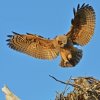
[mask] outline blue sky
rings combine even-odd
[[[100,38],[99,40],[100,34],[99,32],[100,28],[100,20],[99,16],[100,16],[99,10],[100,2],[99,0],[1,0],[0,3],[0,53],[1,57],[0,72],[0,89],[6,84],[7,84],[12,91],[23,100],[54,100],[56,93],[56,91],[63,91],[63,90],[65,86],[59,83],[58,83],[49,77],[49,74],[54,76],[61,80],[66,81],[70,76],[74,77],[81,76],[93,76],[97,78],[98,79],[100,79],[100,57],[99,59],[100,53]],[[69,31],[71,24],[71,22],[70,22],[73,17],[73,7],[77,7],[78,2],[80,4],[87,3],[93,6],[95,10],[96,14],[96,24],[95,33],[92,39],[89,43],[89,44],[83,47],[82,46],[83,52],[84,54],[82,59],[78,65],[76,67],[72,68],[63,68],[59,67],[60,57],[52,61],[42,60],[36,59],[24,54],[15,51],[9,48],[6,44],[7,35],[12,34],[11,30],[23,34],[27,32],[31,33],[35,33],[45,37],[48,38],[52,38],[56,36],[56,35],[63,34]],[[4,100],[4,94],[0,91],[0,100]]]

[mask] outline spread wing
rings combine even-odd
[[[56,48],[54,44],[54,43],[56,44],[54,40],[52,40],[46,39],[40,36],[33,34],[28,34],[30,33],[24,34],[22,35],[14,32],[13,31],[14,35],[8,35],[9,39],[7,40],[8,42],[9,47],[15,50],[19,51],[23,53],[25,53],[36,58],[45,59],[52,59],[58,56],[59,52],[58,48],[57,50]]]
[[[74,9],[73,8],[74,15],[74,19],[72,19],[72,25],[71,29],[68,33],[67,36],[68,34],[71,40],[74,44],[78,44],[82,46],[86,45],[90,40],[93,35],[95,26],[95,13],[93,8],[87,4],[88,5],[83,4],[80,8],[80,4],[79,6],[78,4],[77,11]]]

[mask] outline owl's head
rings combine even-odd
[[[60,44],[60,47],[64,47],[67,43],[67,36],[65,35],[60,35],[55,38],[58,43],[59,46]]]

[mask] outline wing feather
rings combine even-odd
[[[74,19],[72,19],[72,25],[71,29],[67,35],[69,35],[69,36],[73,43],[78,44],[82,46],[86,45],[90,40],[94,33],[95,23],[95,13],[93,8],[87,4],[88,5],[83,4],[80,8],[80,5],[77,6],[77,12],[74,8],[73,11],[74,15]]]
[[[8,40],[7,39],[9,47],[15,50],[19,51],[23,53],[25,53],[36,58],[45,59],[53,59],[58,56],[59,52],[59,50],[55,47],[54,43],[57,41],[53,40],[50,40],[34,34],[28,34],[30,33],[26,34],[23,34],[23,35],[15,33],[16,32],[12,32],[15,34],[11,36],[10,34],[10,36]]]

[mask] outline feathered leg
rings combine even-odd
[[[75,65],[79,63],[79,62],[82,57],[82,50],[72,46],[70,46],[64,49],[61,49],[61,53],[60,51],[61,57],[61,61],[60,66],[63,67],[74,67]]]

